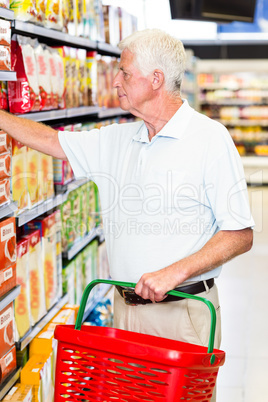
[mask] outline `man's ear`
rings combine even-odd
[[[164,75],[162,71],[157,69],[153,71],[152,78],[152,86],[154,90],[158,89],[163,85],[164,81]]]

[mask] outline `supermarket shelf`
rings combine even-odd
[[[81,240],[74,244],[67,252],[63,252],[62,255],[62,257],[68,260],[70,260],[76,255],[86,246],[93,240],[99,236],[99,232],[98,228],[93,228],[88,235],[87,235]]]
[[[11,202],[11,203],[4,205],[0,207],[0,219],[1,219],[8,216],[13,215],[17,210],[17,203],[15,202]]]
[[[85,321],[87,317],[88,317],[90,313],[103,298],[111,288],[111,285],[107,284],[100,284],[102,285],[98,285],[97,292],[91,301],[90,299],[86,306],[83,318],[83,321]]]
[[[65,119],[74,117],[78,116],[97,115],[99,111],[99,107],[91,106],[84,106],[86,107],[81,107],[66,109],[55,110],[38,112],[27,113],[23,114],[19,114],[18,117],[21,117],[29,119],[38,122],[42,122],[52,120],[61,119]]]
[[[36,25],[30,22],[25,22],[17,20],[14,20],[12,25],[14,33],[21,33],[25,35],[32,35],[44,38],[53,40],[56,42],[60,42],[64,44],[76,47],[90,49],[97,49],[97,41],[92,41],[87,38],[73,36],[63,32],[51,29]]]
[[[97,45],[97,49],[100,54],[111,54],[116,56],[120,56],[121,54],[121,50],[120,52],[119,48],[113,46],[107,43],[102,42],[98,42]]]
[[[231,120],[225,119],[216,119],[224,125],[227,126],[247,126],[245,127],[257,126],[268,127],[268,120],[266,119],[229,119]]]
[[[14,11],[9,9],[3,8],[5,7],[0,7],[0,18],[6,19],[9,20],[14,20]]]
[[[0,71],[0,81],[16,81],[17,79],[16,72],[12,71]]]
[[[81,107],[66,109],[66,118],[69,118],[79,116],[83,116],[96,114],[96,116],[99,112],[99,109],[101,109],[97,106],[83,106]]]
[[[21,289],[20,284],[12,289],[6,294],[2,297],[0,299],[0,311],[2,310],[16,298],[20,293]]]
[[[64,110],[60,109],[62,110],[52,110],[48,111],[36,112],[22,114],[18,114],[18,117],[22,117],[30,120],[38,122],[66,118],[66,110]]]
[[[244,100],[240,99],[234,99],[226,100],[222,99],[224,100],[215,100],[211,101],[207,100],[203,100],[199,101],[199,104],[202,105],[206,105],[215,106],[215,105],[224,107],[225,106],[236,106],[240,107],[245,106],[266,106],[267,104],[266,100],[265,99],[262,101],[256,102],[258,101],[253,101],[245,99]]]
[[[104,108],[100,110],[98,114],[98,118],[107,118],[113,116],[121,115],[125,115],[130,114],[129,112],[124,110],[119,107],[117,108]]]
[[[17,218],[17,226],[21,226],[43,214],[55,208],[60,205],[67,200],[68,195],[70,191],[72,191],[86,183],[89,180],[85,179],[80,179],[82,180],[75,180],[69,184],[68,183],[67,190],[67,191],[61,194],[56,195],[56,196],[45,201],[32,208],[32,209],[21,212],[16,218]]]
[[[48,312],[27,334],[16,343],[16,346],[17,350],[23,350],[38,334],[61,309],[64,305],[68,303],[68,294],[67,294],[61,298]]]
[[[21,368],[17,368],[10,376],[7,377],[1,385],[0,388],[0,399],[1,401],[4,397],[9,391],[15,383],[19,380]]]

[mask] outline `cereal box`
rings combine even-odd
[[[11,198],[10,189],[10,179],[8,178],[6,179],[0,180],[0,205],[6,204],[6,203],[10,202]]]
[[[5,178],[9,178],[11,175],[11,155],[9,151],[8,153],[2,154],[0,154],[0,180],[4,179]]]

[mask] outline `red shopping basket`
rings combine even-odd
[[[200,297],[175,291],[167,292],[170,294],[202,301],[208,306],[211,314],[211,323],[209,344],[208,348],[201,346],[133,332],[111,328],[88,326],[81,326],[89,293],[94,286],[99,283],[108,283],[114,285],[136,287],[134,283],[129,283],[105,280],[97,280],[90,283],[84,291],[75,326],[67,325],[56,326],[55,337],[58,341],[55,387],[55,402],[109,402],[119,401],[126,402],[148,401],[155,402],[191,401],[210,402],[219,368],[224,364],[225,354],[222,350],[213,350],[216,321],[216,314],[213,304],[209,301]]]

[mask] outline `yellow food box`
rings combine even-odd
[[[12,143],[12,199],[18,203],[18,209],[22,210],[28,207],[28,202],[27,181],[26,177],[27,173],[27,149],[24,145],[17,141],[16,142],[13,138]]]
[[[33,387],[29,385],[19,384],[19,383],[14,386],[11,389],[2,401],[4,402],[8,401],[13,402],[31,402],[33,399]]]
[[[41,168],[41,161],[40,152],[27,147],[27,186],[29,198],[29,206],[30,208],[44,200],[43,193],[43,172]]]
[[[54,388],[51,375],[52,371],[51,364],[52,366],[51,355],[33,355],[28,361],[21,371],[21,383],[25,385],[30,385],[34,386],[34,397],[36,401],[49,402],[53,401]]]

